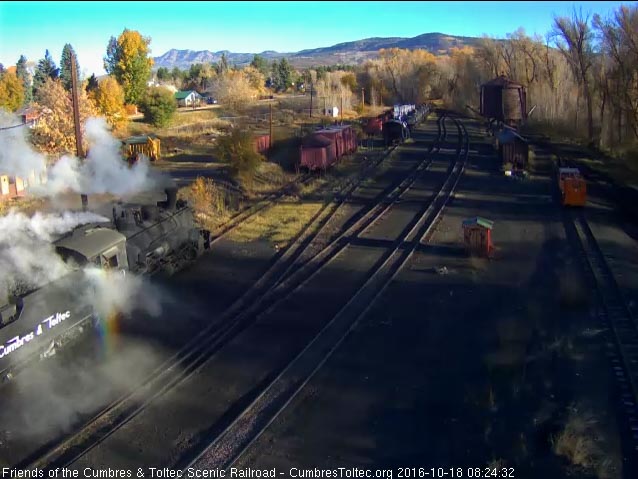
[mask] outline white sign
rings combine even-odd
[[[4,345],[0,345],[0,359],[5,357],[17,350],[27,343],[34,339],[36,336],[40,336],[45,331],[52,329],[60,324],[71,316],[70,310],[63,313],[57,313],[46,318],[39,323],[34,331],[28,333],[23,336],[17,336],[7,341]]]

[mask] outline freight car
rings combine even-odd
[[[336,144],[333,139],[328,138],[320,134],[313,134],[303,139],[300,148],[300,159],[298,165],[310,171],[325,170],[337,161],[336,148]]]
[[[358,145],[356,134],[351,125],[339,125],[317,130],[303,139],[300,148],[300,154],[298,166],[306,168],[310,171],[321,170],[325,170],[341,159],[344,156],[356,152]]]
[[[86,326],[94,325],[100,321],[91,305],[86,302],[85,273],[82,267],[91,266],[123,274],[153,275],[161,273],[170,275],[196,260],[210,245],[210,233],[195,225],[192,211],[185,202],[176,200],[176,189],[166,189],[166,200],[150,205],[117,203],[113,208],[113,223],[88,224],[78,227],[53,243],[57,253],[68,265],[72,265],[71,272],[59,279],[13,298],[0,308],[0,380],[9,379],[29,361],[47,355],[57,347],[80,334]]]
[[[256,152],[262,155],[267,155],[270,147],[270,134],[260,134],[253,137],[254,147]]]

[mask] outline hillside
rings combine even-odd
[[[325,65],[341,63],[356,64],[377,56],[379,49],[388,48],[425,49],[436,55],[447,54],[452,47],[474,46],[478,42],[479,38],[456,36],[436,32],[427,33],[410,38],[399,37],[381,38],[371,38],[337,44],[332,46],[287,53],[276,52],[271,50],[258,53],[269,60],[285,57],[296,67],[307,67],[313,65]],[[229,62],[240,66],[250,63],[255,53],[237,53],[226,51],[213,52],[206,50],[198,51],[172,49],[155,59],[155,68],[164,67],[171,69],[176,66],[182,69],[186,69],[192,64],[218,62],[221,58],[222,54],[226,54]]]

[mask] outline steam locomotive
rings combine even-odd
[[[42,357],[52,353],[58,347],[79,335],[87,326],[91,326],[100,320],[94,309],[83,296],[85,292],[78,286],[85,282],[83,267],[88,266],[106,269],[118,274],[154,275],[159,274],[170,275],[192,263],[210,246],[210,232],[195,225],[192,209],[183,200],[177,200],[177,189],[165,189],[166,200],[151,204],[116,203],[112,210],[112,223],[97,223],[80,226],[53,243],[57,254],[66,262],[75,266],[70,273],[55,281],[15,298],[0,307],[0,380],[7,380],[34,358]]]

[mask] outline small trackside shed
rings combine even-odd
[[[529,148],[528,141],[522,137],[515,131],[509,128],[507,128],[496,134],[499,147],[499,157],[503,164],[510,163],[514,170],[526,169],[529,157]]]
[[[481,217],[474,217],[464,220],[462,224],[464,236],[464,243],[467,253],[473,256],[491,257],[494,248],[491,234],[494,222]]]

